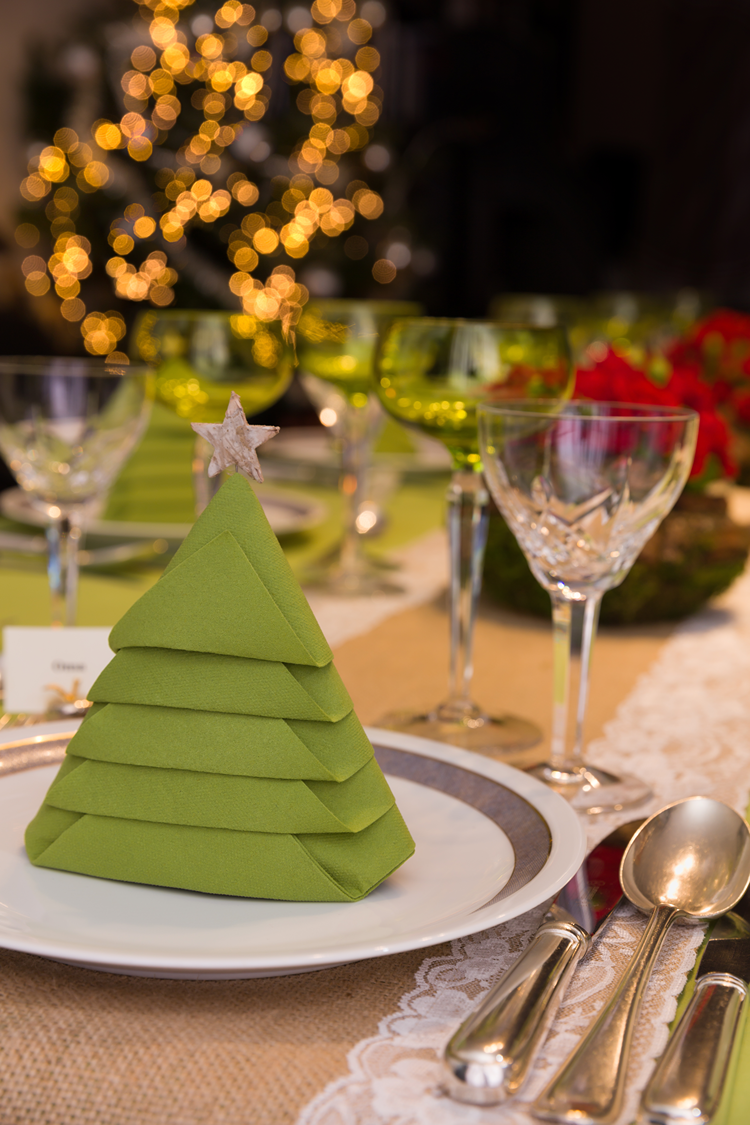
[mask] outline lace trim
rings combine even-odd
[[[643,932],[645,918],[628,905],[613,915],[605,935],[580,965],[521,1099],[492,1110],[462,1105],[439,1095],[442,1050],[450,1035],[525,946],[541,920],[541,909],[487,931],[452,942],[451,955],[426,958],[415,976],[415,987],[402,997],[398,1009],[381,1020],[377,1035],[358,1043],[348,1055],[349,1073],[329,1086],[301,1112],[299,1125],[532,1125],[527,1105],[539,1094],[601,1007]],[[606,768],[637,773],[650,783],[656,795],[646,813],[680,797],[698,794],[716,796],[744,813],[749,798],[745,767],[750,757],[750,575],[738,581],[718,607],[707,610],[680,628],[589,751],[590,761]],[[668,1028],[702,937],[702,928],[679,925],[672,929],[646,992],[635,1039],[628,1081],[629,1099],[619,1122],[633,1121],[639,1094],[668,1038]],[[587,828],[591,847],[628,816],[593,818]]]

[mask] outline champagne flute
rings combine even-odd
[[[233,389],[240,395],[246,413],[251,416],[268,408],[283,394],[292,379],[295,361],[293,336],[278,320],[268,321],[242,313],[231,313],[219,310],[169,310],[147,310],[141,314],[134,328],[133,345],[135,352],[156,368],[156,393],[159,400],[189,422],[221,423]],[[196,516],[201,513],[220,486],[223,476],[208,477],[208,467],[213,451],[209,443],[197,434],[194,446],[193,473]]]
[[[343,537],[340,545],[320,570],[307,576],[305,582],[329,589],[333,593],[351,595],[395,592],[398,588],[382,574],[382,568],[364,554],[357,522],[362,504],[367,498],[367,477],[373,441],[380,427],[382,416],[377,399],[372,396],[375,352],[379,336],[393,319],[419,313],[421,308],[413,303],[394,301],[336,299],[313,299],[306,307],[297,328],[297,351],[304,385],[316,405],[329,412],[340,436],[342,465],[340,488],[344,504]],[[336,411],[326,403],[326,394],[321,395],[316,379],[324,380],[339,392]]]
[[[554,660],[554,702],[550,760],[533,772],[572,800],[573,807],[589,813],[616,811],[641,802],[651,796],[648,786],[635,776],[617,776],[584,763],[583,740],[590,664],[602,594],[623,581],[642,548],[675,503],[688,478],[696,445],[699,415],[686,408],[586,402],[519,402],[479,407],[479,436],[485,475],[494,498],[524,552],[536,579],[551,595],[553,614]]]
[[[450,662],[448,698],[427,714],[397,714],[385,716],[381,725],[453,743],[488,754],[533,746],[542,737],[537,725],[510,715],[492,717],[470,697],[473,668],[473,634],[487,531],[487,508],[489,497],[482,478],[476,419],[477,403],[489,399],[566,395],[572,392],[572,373],[567,338],[564,328],[425,318],[395,320],[385,335],[379,352],[377,386],[381,403],[393,416],[441,440],[451,453],[454,472],[447,494],[450,559]]]
[[[115,365],[87,358],[1,357],[0,362],[0,450],[21,488],[47,515],[48,574],[52,601],[51,616],[53,626],[75,625],[78,569],[77,548],[91,508],[100,502],[146,427],[153,393],[152,379],[148,368]]]

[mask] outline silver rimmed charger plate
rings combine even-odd
[[[327,508],[324,503],[301,493],[261,486],[257,494],[272,529],[276,535],[297,533],[308,530],[320,524],[326,518]],[[189,523],[171,523],[160,521],[121,521],[92,518],[87,525],[87,531],[93,535],[126,539],[164,538],[170,540],[180,540],[186,537],[193,525]],[[34,505],[32,499],[19,488],[5,490],[0,496],[0,514],[17,522],[39,527],[46,526],[47,518],[43,509]]]
[[[42,727],[4,731],[0,743],[0,945],[90,968],[133,975],[196,979],[228,979],[302,972],[422,947],[476,932],[520,915],[552,896],[576,872],[585,852],[585,837],[579,819],[563,799],[534,779],[510,767],[446,745],[390,731],[368,731],[416,844],[415,855],[365,900],[350,904],[283,902],[234,898],[117,882],[32,867],[23,850],[23,830],[37,810],[64,754],[66,738]]]

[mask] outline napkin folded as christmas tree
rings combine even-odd
[[[115,656],[89,692],[94,705],[69,746],[68,754],[39,811],[26,831],[26,850],[34,864],[102,877],[230,895],[310,901],[354,901],[366,895],[412,854],[414,845],[332,660],[332,654],[249,484],[238,472],[226,482],[196,524],[159,581],[122,618],[109,637]]]

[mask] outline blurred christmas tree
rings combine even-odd
[[[249,4],[228,0],[217,9],[198,0],[117,0],[107,20],[99,15],[54,58],[35,58],[30,81],[31,134],[45,139],[34,145],[21,190],[25,203],[15,238],[29,252],[23,263],[27,291],[49,305],[54,291],[62,318],[79,327],[88,352],[116,357],[133,311],[144,306],[227,307],[247,315],[296,323],[311,287],[323,295],[341,277],[349,294],[365,294],[395,279],[397,267],[389,259],[374,260],[384,202],[369,180],[382,166],[380,145],[371,144],[371,132],[381,113],[382,93],[374,79],[381,61],[375,42],[387,13],[381,1],[323,0],[282,13],[272,6],[260,14]]]

